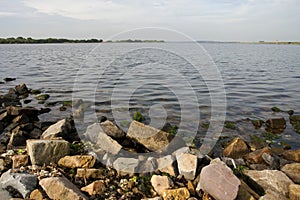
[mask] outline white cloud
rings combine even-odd
[[[5,17],[17,15],[16,13],[10,12],[4,12],[0,11],[0,17]]]

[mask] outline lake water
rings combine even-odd
[[[269,108],[276,106],[283,110],[294,110],[296,114],[300,114],[300,46],[292,45],[219,44],[207,43],[201,45],[189,43],[104,43],[102,44],[78,44],[0,45],[0,78],[9,77],[16,77],[16,81],[0,85],[0,94],[19,83],[24,82],[31,88],[39,89],[51,95],[50,101],[61,101],[79,97],[92,104],[92,110],[96,112],[97,118],[103,115],[116,119],[117,123],[125,129],[130,118],[134,111],[139,110],[146,116],[147,123],[159,128],[167,121],[182,127],[185,132],[195,132],[194,127],[201,123],[209,122],[211,115],[212,93],[220,88],[214,88],[214,82],[218,86],[224,86],[226,97],[226,120],[238,122],[236,130],[223,129],[223,134],[240,135],[246,138],[251,134],[263,132],[265,130],[255,130],[249,121],[242,119],[265,119],[284,116],[288,121],[288,116],[283,113],[273,113]],[[291,143],[293,147],[300,147],[300,136],[293,131],[287,121],[288,126],[280,139]],[[57,107],[53,107],[51,115],[60,118],[69,112],[60,112]],[[198,131],[201,135],[204,130],[200,126]],[[47,121],[48,114],[40,117]],[[28,105],[36,105],[35,101]],[[222,80],[217,76],[221,74]],[[183,119],[185,124],[180,124]],[[89,120],[93,122],[93,117]]]

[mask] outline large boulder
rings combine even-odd
[[[64,200],[68,199],[75,200],[87,200],[88,198],[71,182],[67,179],[63,177],[49,177],[51,178],[46,178],[42,179],[39,183],[40,185],[51,199],[60,200]]]
[[[132,139],[144,146],[148,149],[152,151],[157,151],[162,150],[167,147],[173,137],[172,135],[166,132],[162,131],[150,126],[148,126],[136,121],[133,121],[130,126],[128,130],[127,137]]]
[[[65,118],[67,119],[63,119],[52,125],[46,130],[45,130],[41,136],[41,139],[53,139],[61,137],[67,141],[71,142],[75,141],[79,141],[80,139],[75,128],[74,122],[73,119],[69,118]]]
[[[11,169],[4,173],[3,173],[0,179],[0,184],[2,184],[2,187],[5,188],[11,187],[18,191],[23,197],[24,198],[28,198],[31,192],[36,188],[38,179],[36,175],[27,174],[23,173],[13,173],[12,174]]]
[[[292,200],[299,200],[300,198],[300,185],[296,184],[291,184],[289,187],[289,199]]]
[[[213,160],[211,164],[203,168],[200,174],[200,180],[197,186],[196,191],[200,191],[200,189],[209,194],[214,198],[217,200],[234,200],[237,196],[241,182],[240,181],[233,173],[231,169],[225,165],[226,164],[218,160]]]
[[[282,154],[285,159],[288,160],[296,162],[300,162],[300,149],[296,149],[298,150],[290,150],[286,151]]]
[[[92,168],[94,165],[96,161],[96,159],[94,156],[88,155],[77,155],[75,156],[66,156],[62,158],[58,161],[58,165],[62,167],[72,168]]]
[[[100,123],[101,127],[104,132],[105,133],[110,136],[114,138],[121,138],[125,136],[125,132],[112,122],[108,120],[105,121]]]
[[[70,151],[70,147],[68,142],[63,140],[27,140],[27,150],[28,154],[30,157],[31,163],[34,165],[39,165],[41,166],[45,164],[47,165],[51,163],[56,163],[63,157],[69,155]]]
[[[223,152],[223,156],[233,158],[240,158],[246,154],[250,152],[248,146],[245,141],[240,138],[234,138],[224,150]]]
[[[183,175],[187,180],[194,180],[196,174],[197,166],[198,159],[197,156],[191,154],[185,153],[175,157],[177,158],[178,168],[179,174]]]
[[[283,172],[276,170],[264,170],[260,171],[254,170],[245,170],[243,173],[249,177],[259,185],[266,191],[268,189],[272,190],[281,194],[285,196],[288,196],[288,188],[290,184],[293,184],[292,180],[289,179]]]
[[[299,184],[300,180],[300,163],[290,163],[292,164],[287,164],[280,170],[282,171],[291,178],[294,182],[298,182]]]

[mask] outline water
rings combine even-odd
[[[31,88],[39,89],[51,95],[50,101],[71,100],[73,95],[92,103],[91,111],[95,111],[97,117],[104,115],[115,119],[122,127],[136,109],[140,111],[146,116],[147,123],[159,128],[163,126],[165,121],[181,126],[182,131],[201,134],[205,131],[197,122],[209,122],[212,116],[211,109],[212,104],[211,93],[220,89],[217,85],[213,90],[207,85],[216,83],[220,85],[223,81],[226,94],[226,120],[238,122],[236,130],[223,129],[223,134],[240,135],[246,138],[251,134],[260,133],[264,130],[254,130],[250,122],[242,119],[264,119],[282,116],[288,120],[288,116],[283,113],[274,114],[269,109],[275,105],[283,110],[293,110],[300,115],[300,89],[299,85],[300,75],[300,46],[292,45],[263,45],[241,44],[202,44],[205,50],[190,43],[141,43],[137,44],[127,43],[101,44],[80,44],[0,45],[0,78],[9,77],[16,77],[17,81],[1,85],[0,94],[19,83],[24,82]],[[290,143],[295,146],[300,148],[299,135],[293,131],[289,124],[281,139]],[[57,107],[53,107],[51,115],[58,118],[65,116],[69,112],[60,112]],[[208,72],[213,68],[213,62],[217,66],[219,71]],[[222,75],[222,81],[213,75],[218,73]],[[40,117],[47,121],[48,114]],[[31,105],[37,105],[34,100]],[[126,129],[127,125],[121,128]],[[93,122],[93,117],[89,120]]]

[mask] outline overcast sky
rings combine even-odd
[[[40,38],[53,37],[76,38],[98,38],[109,39],[114,35],[127,30],[146,27],[158,27],[175,30],[183,33],[197,40],[238,41],[258,41],[260,40],[271,41],[277,40],[282,41],[300,41],[300,0],[50,0],[0,0],[0,37],[18,36]],[[168,38],[168,34],[157,34],[153,35],[149,32],[145,31],[145,35],[141,34],[139,39],[165,39],[174,40],[177,38]]]

